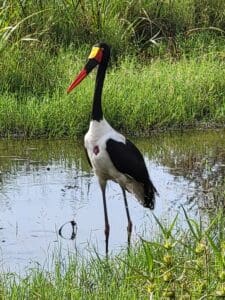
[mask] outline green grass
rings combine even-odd
[[[209,54],[204,57],[194,58],[183,58],[176,62],[169,60],[157,60],[147,65],[136,58],[128,57],[117,66],[109,70],[105,82],[103,104],[106,117],[116,129],[132,134],[147,132],[152,129],[187,126],[195,124],[223,124],[225,119],[225,85],[224,81],[225,75],[224,61]],[[66,95],[66,88],[84,64],[89,51],[85,51],[84,55],[72,58],[70,53],[64,53],[54,61],[55,78],[52,72],[48,77],[54,87],[49,92],[45,91],[42,95],[38,87],[39,78],[33,83],[34,91],[24,91],[32,84],[25,71],[21,88],[25,90],[21,93],[11,91],[0,95],[0,134],[4,136],[21,135],[28,137],[43,136],[61,137],[66,136],[80,136],[87,130],[91,108],[94,85],[95,73],[91,74],[71,95]],[[12,84],[9,89],[14,89]]]
[[[187,226],[182,231],[176,227],[177,216],[171,223],[166,225],[155,217],[159,230],[153,236],[151,241],[142,240],[127,253],[126,251],[108,259],[96,258],[85,259],[70,255],[67,265],[59,261],[55,265],[54,272],[49,272],[35,267],[26,275],[22,277],[11,273],[1,274],[0,289],[0,299],[24,299],[123,299],[224,299],[225,293],[225,254],[224,215],[220,212],[212,218],[211,222],[202,223],[189,218],[185,210],[184,212]]]
[[[206,0],[202,1],[190,0],[169,0],[162,1],[154,0],[122,1],[114,0],[109,2],[104,0],[78,1],[79,0],[67,1],[63,0],[57,1],[52,0],[42,1],[3,1],[0,13],[0,51],[1,55],[0,68],[0,93],[11,92],[27,97],[27,93],[39,96],[53,93],[61,81],[65,83],[64,79],[67,73],[68,64],[65,64],[64,57],[71,65],[76,60],[84,57],[84,53],[95,43],[101,39],[112,45],[112,55],[113,65],[129,57],[137,57],[141,62],[148,63],[153,59],[161,58],[165,59],[196,58],[212,53],[219,58],[224,59],[225,11],[225,5],[223,0]],[[70,55],[71,61],[67,60]]]
[[[0,17],[0,135],[5,136],[13,135],[34,136],[79,136],[87,129],[93,88],[93,77],[85,82],[68,97],[65,93],[66,88],[85,61],[92,44],[101,39],[112,45],[112,67],[107,77],[104,95],[105,113],[115,127],[133,133],[146,132],[150,129],[188,125],[195,123],[224,123],[224,90],[225,5],[223,0],[205,1],[187,0],[168,0],[160,1],[156,0],[122,1],[73,0],[47,1],[17,1],[4,1],[1,6]]]
[[[68,1],[64,0],[30,1],[9,0],[4,2],[1,6],[0,39],[0,47],[3,51],[11,45],[16,47],[21,45],[47,49],[52,53],[57,53],[61,46],[66,47],[70,45],[80,46],[80,44],[88,43],[93,43],[100,39],[107,40],[116,49],[117,53],[127,53],[130,49],[145,50],[149,47],[162,40],[171,45],[171,39],[175,44],[177,34],[187,34],[201,30],[208,31],[213,31],[220,34],[224,33],[225,21],[225,5],[223,0],[206,0],[202,1],[190,0],[161,0],[163,1],[153,0],[122,1],[114,0],[110,1],[84,0],[80,1],[76,0]]]

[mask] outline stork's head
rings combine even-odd
[[[101,65],[107,67],[108,62],[110,57],[110,47],[105,43],[101,42],[93,46],[87,62],[83,69],[81,71],[75,78],[74,80],[68,88],[67,93],[71,92],[93,69],[98,65]]]

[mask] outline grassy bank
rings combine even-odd
[[[176,226],[177,217],[171,224],[166,226],[156,218],[159,230],[157,237],[154,233],[151,241],[141,241],[135,248],[131,249],[129,255],[124,252],[108,260],[97,258],[93,258],[88,261],[83,258],[81,262],[77,257],[71,257],[67,265],[60,262],[56,264],[55,271],[50,273],[36,268],[32,269],[25,278],[21,278],[17,275],[11,274],[1,275],[0,290],[0,298],[5,300],[24,299],[148,299],[223,299],[225,295],[225,254],[224,215],[220,213],[209,223],[204,225],[189,218],[185,213],[187,228],[182,234]]]
[[[83,65],[93,43],[102,39],[112,45],[112,67],[107,77],[104,97],[107,116],[116,128],[136,133],[137,128],[148,133],[149,129],[170,126],[180,126],[203,122],[224,123],[224,87],[225,5],[223,0],[207,1],[186,0],[161,1],[156,0],[122,1],[115,0],[111,1],[57,1],[50,0],[46,1],[4,1],[1,7],[0,38],[0,135],[47,136],[80,136],[87,128],[93,88],[93,80],[87,80],[69,98],[65,94],[66,88],[76,73]]]
[[[147,65],[142,63],[136,58],[129,57],[122,61],[120,65],[109,70],[105,83],[103,102],[105,114],[115,128],[122,130],[131,134],[147,132],[152,129],[187,126],[202,123],[223,124],[225,119],[225,69],[223,60],[206,55],[205,57],[191,58],[184,58],[176,62],[164,60],[157,60]],[[87,130],[92,102],[95,74],[90,75],[70,96],[66,95],[66,88],[85,62],[88,52],[85,52],[81,60],[80,56],[72,60],[71,53],[63,54],[55,62],[53,66],[60,71],[55,74],[55,78],[50,78],[56,86],[54,91],[41,93],[41,90],[37,91],[36,95],[29,91],[20,94],[11,92],[0,94],[0,134],[8,136],[16,134],[28,137],[41,136],[49,136],[56,137],[81,135]],[[29,76],[21,89],[29,85]],[[38,89],[38,83],[33,82],[33,87]],[[63,65],[65,70],[60,72]],[[12,83],[9,88],[14,88]]]

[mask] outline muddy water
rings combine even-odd
[[[104,255],[104,225],[101,193],[96,179],[89,167],[83,149],[82,141],[54,140],[0,140],[0,269],[23,272],[24,270],[37,264],[47,267],[52,263],[52,257],[59,255],[62,259],[68,252],[75,253],[82,256],[95,251]],[[150,175],[160,194],[157,198],[157,204],[154,213],[160,218],[169,222],[177,212],[181,215],[179,222],[182,227],[183,223],[181,204],[185,207],[194,218],[207,215],[224,205],[225,141],[225,130],[220,130],[212,131],[195,131],[161,134],[154,135],[146,139],[133,139],[144,155]],[[111,227],[109,246],[110,252],[115,252],[126,247],[127,236],[126,229],[127,224],[121,190],[114,182],[108,183],[107,194],[108,208]],[[134,226],[133,243],[140,236],[150,236],[156,225],[151,212],[138,204],[132,195],[128,195],[129,206]],[[71,240],[72,229],[70,220],[76,221],[77,231],[76,238]],[[63,237],[59,236],[58,231],[63,224],[62,233]]]

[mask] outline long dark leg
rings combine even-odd
[[[108,257],[108,244],[110,228],[108,218],[107,207],[106,200],[105,189],[106,185],[105,184],[101,184],[102,193],[103,199],[104,215],[105,225],[105,247],[106,257]]]
[[[132,222],[130,216],[128,205],[126,195],[126,193],[123,187],[122,189],[123,193],[124,201],[126,212],[128,223],[127,229],[128,237],[128,247],[130,247],[130,243],[132,230]]]

